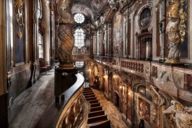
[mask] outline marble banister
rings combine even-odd
[[[77,74],[76,75],[77,79],[75,83],[67,90],[63,93],[65,96],[64,104],[63,105],[57,120],[56,124],[56,128],[61,128],[69,125],[73,127],[78,126],[83,118],[83,104],[82,92],[84,81],[84,77],[79,73]]]

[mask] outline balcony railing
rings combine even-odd
[[[186,101],[192,102],[192,69],[189,65],[185,64],[177,65],[170,65],[162,63],[160,63],[152,61],[146,61],[129,59],[101,56],[97,56],[95,57],[94,57],[97,62],[105,66],[106,66],[110,67],[107,69],[113,69],[137,75],[138,76],[145,78],[145,80],[149,83],[153,84],[163,91],[171,95],[179,98]]]

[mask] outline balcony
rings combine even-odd
[[[120,72],[122,71],[139,76],[145,79],[147,83],[153,84],[157,87],[164,92],[176,97],[185,101],[192,102],[192,67],[191,69],[189,65],[183,65],[177,66],[169,65],[152,61],[146,61],[129,59],[101,56],[96,56],[95,59],[99,64],[106,66],[110,69],[116,70]]]

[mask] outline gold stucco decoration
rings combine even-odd
[[[24,1],[22,0],[15,0],[15,6],[16,12],[15,10],[16,16],[16,20],[17,24],[19,27],[19,29],[17,33],[18,38],[22,38],[23,37],[23,33],[24,21]]]

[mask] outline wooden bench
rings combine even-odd
[[[101,111],[102,109],[102,107],[100,106],[96,107],[91,107],[90,112]]]
[[[108,120],[100,122],[99,123],[89,124],[89,128],[111,128],[110,121]]]
[[[102,109],[101,111],[90,112],[88,115],[88,117],[92,117],[96,116],[105,115],[105,113]]]
[[[106,115],[100,115],[102,116],[97,116],[88,118],[88,124],[96,123],[104,121],[107,121],[108,120]]]

